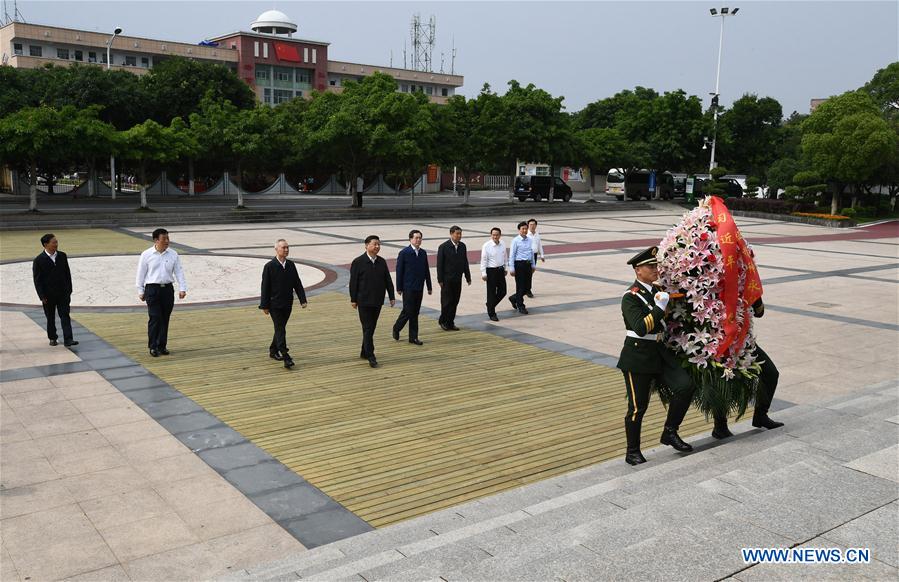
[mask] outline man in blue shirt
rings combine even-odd
[[[417,345],[423,345],[418,336],[418,318],[423,296],[423,291],[426,283],[428,295],[432,295],[432,286],[429,265],[425,250],[420,248],[422,241],[422,233],[418,230],[412,230],[409,234],[410,245],[399,252],[396,264],[396,291],[403,299],[403,308],[393,327],[392,334],[394,339],[398,341],[402,330],[408,321],[409,327],[409,343]]]
[[[512,305],[522,314],[528,314],[524,301],[525,294],[530,290],[532,276],[536,266],[532,245],[528,235],[528,223],[524,221],[518,223],[518,234],[512,241],[509,254],[509,272],[515,278],[516,288],[516,293],[508,298]]]

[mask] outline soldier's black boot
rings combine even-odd
[[[647,462],[640,450],[640,437],[641,427],[639,423],[625,420],[625,428],[627,440],[627,448],[625,457],[625,461],[632,466]]]
[[[784,426],[784,423],[775,421],[771,419],[765,412],[761,414],[757,413],[753,415],[752,425],[757,428],[764,428],[768,430]]]
[[[713,437],[720,440],[734,436],[728,427],[728,421],[726,416],[720,416],[716,414],[714,417],[714,428],[712,432]]]
[[[692,446],[681,439],[677,433],[676,429],[665,426],[662,433],[660,441],[661,444],[671,446],[678,451],[683,452],[688,452],[693,450]]]

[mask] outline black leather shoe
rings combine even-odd
[[[625,460],[628,464],[632,465],[636,465],[641,464],[646,462],[646,460],[638,450],[637,452],[628,452],[625,456]]]
[[[392,336],[394,340],[399,341],[400,337],[399,331],[398,331],[395,329],[393,329],[392,332]]]
[[[752,421],[752,425],[757,428],[764,428],[768,430],[778,428],[784,426],[784,423],[778,422],[771,419],[766,415],[756,417],[755,415]]]
[[[279,352],[270,352],[269,357],[274,360],[280,361],[284,359]]]
[[[159,352],[155,349],[150,349],[149,352],[152,357],[157,357],[159,356]]]
[[[444,323],[440,323],[440,328],[445,331],[449,331],[449,328]]]
[[[74,340],[71,340],[64,342],[64,346],[68,347],[78,345],[79,343],[78,341]]]
[[[498,317],[494,314],[490,315],[489,314],[489,319],[492,321],[496,322],[499,321]]]
[[[735,436],[729,429],[728,424],[726,416],[725,418],[721,419],[716,418],[714,424],[714,428],[711,434],[714,438],[719,440]]]
[[[375,357],[370,357],[368,359],[370,367],[374,368],[378,368],[379,365]]]
[[[688,452],[693,450],[692,446],[681,439],[675,430],[670,429],[666,427],[663,431],[660,441],[661,444],[671,446],[678,451],[683,452]]]
[[[295,364],[293,360],[288,357],[286,359],[285,357],[283,361],[285,369],[289,369],[295,366]]]
[[[534,296],[532,292],[527,292],[526,294],[528,298],[534,298]]]
[[[518,308],[518,306],[517,302],[513,296],[510,296],[508,299],[512,306],[516,309]]]
[[[459,328],[453,324],[454,325],[448,326],[448,330],[451,331],[458,331],[461,329]]]
[[[56,346],[58,345],[58,341],[56,340],[49,340],[49,345],[52,346]]]
[[[423,342],[420,340],[416,338],[417,339],[411,339],[410,338],[409,343],[414,344],[419,346],[423,345]]]
[[[523,304],[519,304],[518,307],[518,312],[525,315],[529,314],[528,310],[526,308]]]
[[[160,348],[157,350],[160,355],[168,355],[171,353],[165,348]]]

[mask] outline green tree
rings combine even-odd
[[[236,173],[238,189],[238,208],[244,208],[243,187],[243,171],[249,169],[260,169],[270,163],[275,153],[270,135],[274,114],[272,109],[264,105],[260,105],[252,109],[239,110],[231,117],[224,129],[224,142],[231,152],[231,157],[236,165]]]
[[[149,72],[141,78],[141,85],[153,106],[147,115],[160,123],[167,124],[175,117],[181,117],[186,120],[191,114],[200,112],[203,99],[208,98],[215,102],[229,101],[239,109],[250,109],[255,107],[256,99],[251,88],[226,66],[178,57],[166,59],[156,64]]]
[[[778,101],[770,97],[759,98],[753,94],[746,94],[732,104],[731,108],[720,114],[718,140],[720,161],[727,166],[744,173],[763,176],[778,154],[777,150],[781,139],[782,107]]]
[[[861,89],[871,96],[876,104],[887,118],[899,118],[899,60],[878,71],[871,80]]]
[[[118,134],[113,126],[99,119],[100,107],[95,105],[80,110],[66,120],[70,128],[67,133],[70,137],[67,148],[66,157],[71,160],[79,160],[85,162],[88,168],[88,194],[90,198],[96,194],[95,190],[98,159],[103,159],[115,153],[118,145]]]
[[[147,120],[127,130],[121,135],[122,153],[125,158],[137,162],[141,181],[140,200],[140,209],[149,209],[146,190],[147,186],[146,171],[149,164],[165,164],[177,160],[181,154],[180,149],[181,141],[175,131],[170,127],[163,126],[152,120]]]
[[[778,191],[787,187],[793,184],[793,178],[801,168],[801,164],[798,160],[791,158],[782,158],[772,163],[768,170],[767,175],[768,198],[777,198]]]
[[[848,185],[856,195],[861,184],[870,180],[875,174],[884,160],[894,153],[897,147],[897,134],[880,114],[876,104],[870,96],[860,91],[853,91],[829,99],[820,106],[804,121],[802,143],[803,155],[809,167],[820,175],[832,188],[831,214],[836,214],[840,210],[841,195]]]
[[[234,153],[231,147],[229,128],[236,123],[238,109],[228,101],[217,102],[210,98],[204,98],[201,103],[200,112],[191,114],[189,118],[189,124],[192,134],[196,137],[198,146],[197,159],[204,162],[215,170],[223,172],[223,179],[227,185],[228,172],[235,160]],[[238,206],[243,205],[242,194],[239,190],[238,195]]]
[[[39,172],[47,176],[53,176],[71,152],[67,150],[67,144],[71,143],[71,125],[68,120],[76,115],[76,111],[71,105],[60,110],[50,107],[42,106],[23,108],[0,119],[0,164],[6,164],[17,169],[27,168],[30,176],[30,194],[29,211],[37,211],[37,179]],[[52,186],[53,181],[47,181]]]

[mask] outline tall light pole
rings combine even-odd
[[[120,27],[116,27],[113,32],[112,36],[108,40],[106,44],[107,50],[106,70],[110,70],[111,66],[111,47],[114,40],[117,35],[121,34],[122,30]],[[116,183],[115,160],[115,156],[111,154],[110,159],[111,192],[112,201],[116,199]]]
[[[732,10],[727,7],[723,7],[719,10],[713,8],[709,10],[712,17],[720,18],[720,31],[715,90],[712,94],[711,104],[714,118],[713,135],[711,143],[711,152],[709,170],[710,171],[716,167],[715,159],[717,135],[718,106],[720,91],[720,74],[723,45],[724,23],[725,17],[730,16],[734,16],[739,10],[739,8],[733,8]]]

